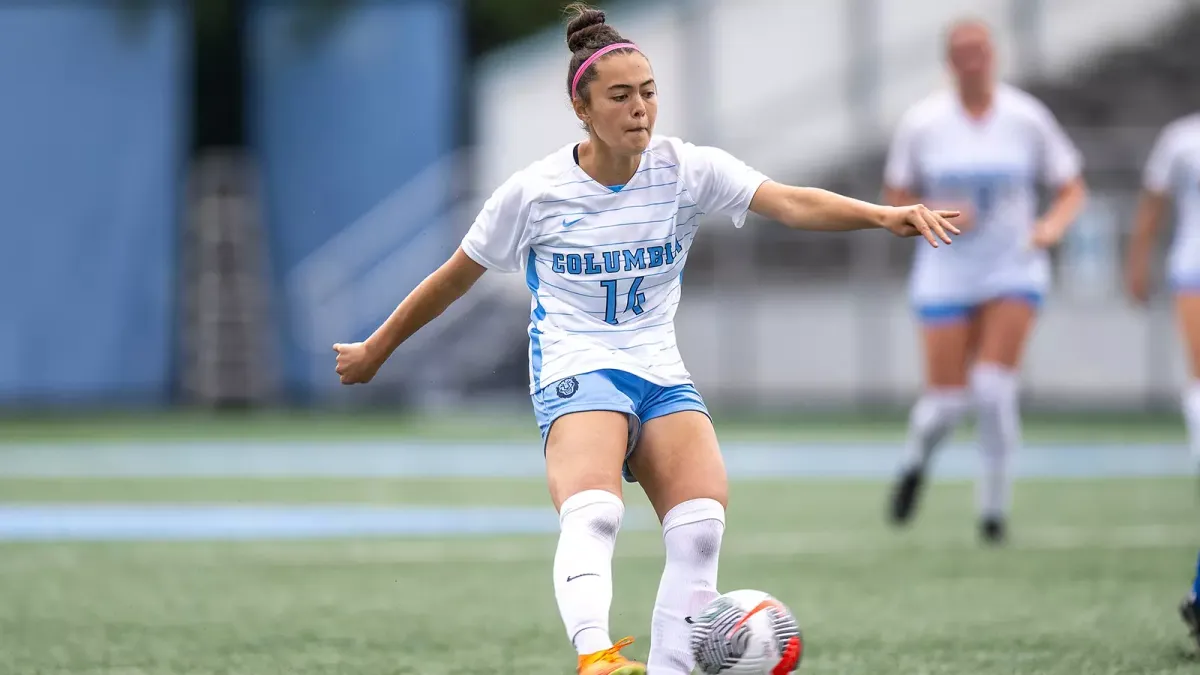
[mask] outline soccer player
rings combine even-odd
[[[1171,200],[1178,221],[1176,233],[1171,244],[1168,266],[1168,278],[1173,291],[1180,329],[1189,355],[1192,381],[1182,396],[1183,417],[1188,431],[1192,455],[1200,469],[1200,114],[1194,114],[1175,121],[1164,128],[1155,143],[1143,171],[1143,189],[1127,254],[1126,281],[1128,292],[1136,301],[1143,303],[1148,299],[1151,258],[1160,225]]]
[[[1149,270],[1156,237],[1169,201],[1173,202],[1177,226],[1171,247],[1168,265],[1168,280],[1174,292],[1177,317],[1190,361],[1192,382],[1182,395],[1183,415],[1196,468],[1200,471],[1200,114],[1193,114],[1172,122],[1162,130],[1150,154],[1143,172],[1143,188],[1127,256],[1126,281],[1128,292],[1138,302],[1145,303],[1149,295]],[[1200,609],[1197,605],[1196,592],[1200,585],[1200,561],[1198,561],[1197,578],[1192,591],[1181,607],[1182,614],[1200,646]]]
[[[1181,616],[1188,627],[1192,637],[1200,649],[1200,554],[1198,556],[1192,590],[1185,598],[1180,607]]]
[[[516,173],[492,194],[453,256],[406,297],[386,322],[362,343],[333,345],[342,384],[367,383],[394,349],[463,294],[488,270],[523,273],[532,297],[529,329],[530,393],[543,440],[550,496],[560,519],[560,536],[552,567],[554,590],[567,636],[578,653],[577,671],[584,675],[636,675],[649,670],[656,675],[686,675],[693,670],[687,618],[717,596],[718,556],[724,532],[728,482],[713,426],[678,352],[673,320],[680,297],[682,270],[703,216],[721,216],[741,227],[749,210],[797,229],[836,231],[880,228],[903,237],[923,236],[932,247],[951,243],[953,211],[931,211],[922,205],[883,207],[820,190],[779,185],[721,150],[653,134],[659,102],[648,57],[605,22],[604,13],[578,5],[566,31],[570,60],[565,90],[587,136]],[[627,659],[619,652],[633,640],[611,641],[609,630],[614,545],[624,515],[621,478],[641,484],[661,522],[666,558],[652,615],[650,651],[647,666]]]
[[[1080,155],[1049,110],[1029,94],[995,80],[990,29],[975,20],[953,24],[947,34],[946,54],[956,87],[932,94],[906,112],[896,131],[885,169],[885,199],[895,206],[923,201],[961,211],[962,236],[949,251],[917,251],[908,290],[920,323],[925,357],[925,389],[910,412],[907,447],[891,497],[890,518],[897,526],[908,522],[916,509],[930,457],[971,408],[976,412],[984,470],[978,484],[979,533],[986,543],[1003,543],[1011,496],[1009,465],[1019,445],[1018,371],[1026,341],[1050,279],[1049,249],[1061,239],[1081,209],[1085,196]],[[1038,182],[1049,184],[1053,202],[1040,217],[1036,211]]]

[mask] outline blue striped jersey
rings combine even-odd
[[[672,137],[653,137],[634,175],[622,186],[607,187],[590,178],[576,163],[573,143],[513,175],[491,195],[460,245],[466,255],[491,271],[523,272],[532,297],[529,333],[530,388],[532,393],[565,377],[603,369],[619,369],[665,387],[691,382],[677,347],[673,318],[680,299],[682,270],[703,216],[726,216],[739,228],[744,222],[751,199],[766,177],[720,149],[690,144]]]

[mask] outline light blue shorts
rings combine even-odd
[[[605,369],[568,377],[550,384],[532,395],[532,401],[543,442],[543,451],[551,427],[558,418],[569,413],[589,411],[611,411],[625,413],[629,419],[629,434],[625,460],[622,469],[624,478],[630,483],[637,482],[629,467],[628,460],[637,444],[642,424],[652,419],[683,411],[697,411],[709,416],[705,403],[693,385],[660,386],[624,371]]]
[[[1200,293],[1200,274],[1171,274],[1169,277],[1169,283],[1171,291],[1176,295],[1194,295]]]
[[[1016,292],[1003,293],[978,303],[963,303],[925,304],[916,306],[916,312],[921,323],[928,325],[951,323],[968,320],[972,314],[987,302],[1004,299],[1022,301],[1028,304],[1036,311],[1040,309],[1042,302],[1042,294],[1031,291],[1014,291]]]

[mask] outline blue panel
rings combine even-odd
[[[395,2],[353,2],[313,32],[297,30],[312,9],[292,3],[263,1],[254,5],[249,33],[251,48],[251,131],[261,161],[268,227],[280,307],[285,374],[290,393],[301,398],[323,387],[335,387],[330,346],[333,342],[360,339],[454,247],[445,228],[436,228],[438,218],[447,209],[454,183],[435,177],[422,187],[411,182],[454,151],[457,141],[462,11],[457,3],[429,0]]]
[[[0,111],[0,271],[0,402],[44,405],[64,401],[159,401],[168,396],[175,317],[174,266],[184,145],[185,15],[178,1],[162,1],[137,16],[119,13],[109,3],[14,3],[0,8],[0,80],[4,88]]]

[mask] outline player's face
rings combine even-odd
[[[993,49],[990,37],[985,27],[976,25],[965,25],[954,30],[948,41],[948,59],[952,70],[960,86],[976,84],[991,80],[993,65]]]
[[[649,145],[657,115],[657,92],[649,62],[640,53],[623,53],[609,56],[597,63],[597,77],[589,86],[590,102],[582,112],[581,119],[588,123],[599,140],[616,153],[624,155],[637,155],[643,152]]]

